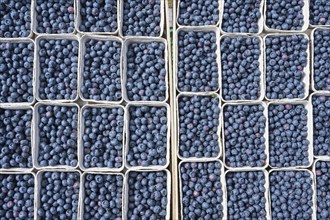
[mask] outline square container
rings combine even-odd
[[[309,94],[310,76],[310,67],[309,69],[310,61],[309,63],[310,57],[310,46],[311,45],[307,44],[307,63],[306,67],[304,67],[303,71],[305,76],[303,77],[304,89],[304,97],[302,98],[296,98],[288,99],[290,98],[278,99],[271,99],[267,97],[267,59],[266,48],[267,50],[266,42],[266,38],[269,37],[286,37],[296,35],[302,35],[308,40],[309,40],[308,35],[304,33],[279,33],[281,34],[275,33],[271,33],[273,34],[266,34],[263,39],[264,41],[263,43],[264,49],[263,53],[264,57],[264,68],[265,72],[264,75],[265,99],[270,102],[283,101],[283,100],[291,102],[292,101],[297,101],[302,100],[307,98]]]
[[[222,114],[221,118],[223,126],[222,127],[222,135],[223,155],[223,159],[224,165],[228,170],[235,171],[244,171],[255,170],[266,169],[269,164],[269,159],[270,155],[269,152],[268,135],[269,137],[268,130],[268,107],[266,103],[265,102],[257,101],[251,101],[247,102],[241,102],[225,103],[222,107]],[[226,106],[230,106],[230,105],[235,106],[243,105],[241,106],[250,105],[259,105],[263,106],[264,110],[263,109],[263,114],[265,117],[265,131],[263,136],[265,140],[264,145],[265,145],[265,149],[264,153],[266,154],[266,157],[264,166],[260,167],[242,166],[244,167],[232,167],[226,164],[226,156],[225,133],[225,129],[224,125],[225,123],[224,110]]]
[[[79,114],[80,108],[78,104],[72,103],[57,103],[59,104],[51,103],[40,102],[35,105],[35,106],[33,114],[33,128],[34,126],[33,132],[33,136],[32,141],[33,139],[32,154],[34,168],[39,169],[44,169],[44,168],[49,170],[58,169],[56,170],[63,169],[77,169],[78,167],[78,163],[80,162],[77,162],[76,166],[73,167],[68,165],[64,165],[48,166],[44,167],[40,165],[38,160],[39,154],[39,144],[40,140],[39,133],[40,135],[39,126],[39,119],[40,121],[39,112],[39,107],[43,105],[50,106],[61,106],[72,107],[76,107],[78,112],[78,116],[77,140],[76,145],[77,143],[77,158],[79,161],[78,149],[79,143],[79,139],[78,137],[80,137],[79,130],[80,123],[79,120]]]
[[[223,109],[221,106],[221,100],[218,94],[216,93],[196,93],[198,94],[190,93],[181,93],[177,96],[176,101],[176,107],[177,105],[176,111],[176,115],[174,120],[176,120],[177,124],[176,130],[177,138],[176,142],[177,146],[176,147],[177,153],[177,157],[181,160],[185,161],[187,160],[200,161],[204,161],[210,159],[214,159],[212,160],[219,158],[222,154],[223,150],[222,149],[222,145],[220,133],[222,124],[222,113]],[[218,106],[220,110],[219,121],[219,125],[217,131],[219,150],[219,152],[216,157],[212,158],[202,157],[200,158],[196,157],[192,157],[186,158],[181,155],[180,154],[180,147],[179,149],[180,143],[180,134],[179,105],[179,101],[181,97],[195,97],[193,96],[206,97],[214,97],[218,99],[219,100],[219,104]]]
[[[95,105],[91,104],[87,104],[83,106],[79,112],[79,130],[78,135],[79,133],[78,142],[78,160],[79,168],[84,171],[92,173],[95,172],[119,172],[123,170],[124,169],[125,159],[126,159],[124,151],[125,141],[125,129],[126,124],[124,123],[123,126],[123,130],[122,134],[123,138],[122,143],[122,166],[118,168],[100,167],[96,167],[86,168],[84,165],[84,144],[83,138],[85,126],[85,121],[83,116],[83,112],[85,108],[106,108],[110,109],[115,108],[122,108],[124,112],[124,120],[125,122],[125,116],[127,115],[126,110],[123,106],[119,105],[109,105],[103,104]]]
[[[129,38],[125,40],[123,44],[122,55],[122,66],[123,70],[122,75],[122,86],[123,96],[124,100],[128,103],[136,103],[149,102],[153,102],[166,103],[169,97],[169,86],[168,55],[168,47],[167,40],[163,38],[159,38],[147,37],[149,38],[141,37],[136,37],[132,38]],[[152,101],[148,100],[140,101],[134,101],[129,99],[127,90],[126,86],[127,80],[127,73],[128,69],[127,64],[128,59],[127,58],[127,54],[129,45],[133,43],[153,43],[151,42],[163,43],[165,46],[164,54],[166,75],[165,78],[166,91],[165,96],[165,100],[161,101]]]
[[[156,170],[166,169],[170,163],[170,146],[171,122],[171,118],[170,107],[167,103],[147,102],[142,102],[138,104],[131,104],[131,103],[126,106],[125,116],[125,123],[124,127],[126,131],[125,132],[125,141],[126,141],[124,149],[124,158],[125,166],[128,170],[137,171],[141,170],[142,173],[144,169],[145,170]],[[164,107],[166,108],[167,126],[167,131],[166,152],[166,163],[165,165],[161,165],[139,166],[132,166],[128,163],[126,158],[128,154],[130,147],[130,130],[129,132],[130,113],[129,108],[132,107],[142,107],[140,106],[159,107]]]
[[[220,61],[221,65],[219,67],[221,83],[220,90],[221,98],[223,102],[230,102],[232,103],[246,101],[253,102],[257,101],[261,101],[264,99],[265,95],[266,88],[265,83],[266,83],[265,79],[264,60],[264,51],[263,46],[264,48],[264,42],[261,36],[251,36],[239,35],[235,33],[234,34],[226,34],[221,36],[220,38],[220,49],[222,40],[227,37],[232,38],[236,38],[240,37],[247,38],[255,38],[255,37],[259,39],[259,46],[260,53],[258,61],[259,63],[259,71],[261,72],[260,77],[260,81],[259,85],[260,91],[260,96],[255,100],[242,99],[232,100],[226,100],[224,97],[222,89],[223,89],[222,82],[222,61],[221,57],[222,57],[221,53],[221,49],[220,50]]]
[[[40,68],[39,54],[38,53],[40,48],[39,44],[41,40],[64,40],[64,39],[73,41],[77,41],[79,45],[79,37],[75,35],[70,34],[62,35],[50,35],[42,34],[37,37],[35,41],[35,57],[34,61],[35,75],[35,80],[34,84],[35,90],[35,96],[38,102],[39,101],[56,103],[67,102],[74,102],[78,100],[78,89],[79,91],[78,75],[80,63],[79,56],[79,51],[78,54],[78,58],[77,79],[77,89],[75,98],[71,100],[61,99],[49,100],[51,99],[41,99],[39,95],[40,81],[39,77],[42,73],[43,74]]]
[[[95,35],[84,35],[80,38],[79,47],[78,68],[78,88],[77,88],[79,96],[83,101],[88,102],[98,103],[111,104],[118,104],[122,102],[123,100],[123,90],[122,92],[122,96],[120,100],[116,101],[99,100],[91,99],[84,97],[81,91],[81,89],[84,83],[84,76],[83,78],[85,64],[84,63],[85,58],[84,57],[86,50],[86,42],[89,40],[109,41],[113,41],[118,42],[121,44],[121,53],[123,52],[123,40],[120,38],[115,36]],[[120,58],[120,74],[121,82],[123,77],[122,70],[123,56],[121,54]],[[121,85],[122,89],[123,85]],[[122,82],[120,83],[123,84]]]
[[[308,103],[310,102],[303,100],[305,101],[292,101],[294,102],[287,101],[269,102],[267,105],[268,110],[270,105],[283,105],[287,104],[296,105],[304,105],[305,109],[307,109],[307,136],[307,140],[309,141],[308,152],[308,159],[309,163],[307,166],[301,165],[296,166],[292,167],[280,167],[272,166],[269,159],[269,167],[272,169],[279,169],[283,170],[288,169],[288,170],[297,169],[307,168],[311,166],[313,162],[313,125],[312,114],[313,116],[311,103]],[[268,137],[267,141],[268,141],[269,152],[270,152],[270,139]],[[269,118],[268,121],[268,134],[270,133],[269,130],[270,129],[269,122]],[[271,157],[270,153],[269,154],[269,158]],[[268,114],[267,112],[267,116],[268,118]]]
[[[221,75],[220,70],[221,66],[220,59],[221,58],[220,53],[220,32],[219,28],[215,27],[180,27],[174,32],[173,37],[173,69],[174,73],[173,82],[177,92],[184,93],[190,93],[194,94],[201,93],[211,93],[218,92],[219,89],[222,81],[221,80]],[[189,32],[207,32],[205,33],[211,32],[215,33],[216,37],[217,47],[215,54],[216,53],[217,58],[216,60],[218,68],[218,88],[214,91],[201,91],[197,92],[185,91],[181,91],[178,87],[178,70],[179,52],[178,54],[179,49],[178,45],[179,39],[179,33],[180,31]]]

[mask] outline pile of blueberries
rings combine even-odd
[[[315,164],[316,186],[317,210],[316,209],[317,215],[317,219],[324,220],[329,219],[330,217],[330,200],[329,202],[330,194],[330,161],[317,161]]]

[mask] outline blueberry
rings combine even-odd
[[[265,220],[267,219],[266,202],[266,197],[265,193],[266,189],[265,182],[266,184],[265,175],[263,171],[242,171],[240,172],[228,172],[226,175],[227,199],[227,205],[228,219],[252,219]]]
[[[209,162],[186,162],[181,164],[180,169],[180,174],[181,178],[180,181],[182,212],[183,216],[182,217],[183,220],[198,219],[222,219],[224,214],[223,201],[224,193],[222,189],[222,185],[220,176],[223,175],[222,170],[222,163],[215,161]]]
[[[219,137],[219,127],[220,121],[219,116],[220,112],[219,101],[219,97],[212,95],[206,96],[180,96],[178,99],[178,108],[179,130],[179,155],[184,158],[195,157],[199,158],[204,157],[212,157],[214,158],[218,156],[220,152]]]
[[[312,219],[313,195],[312,183],[313,184],[312,176],[307,170],[289,171],[277,171],[279,170],[269,173],[270,187],[271,213],[272,219],[303,219],[307,220]]]
[[[120,41],[111,39],[107,40],[91,39],[88,37],[83,46],[85,49],[85,53],[83,56],[83,66],[82,81],[80,90],[83,98],[92,100],[101,101],[120,101],[122,97],[121,86],[121,64],[120,66],[121,48],[122,44]]]
[[[329,57],[330,47],[330,30],[322,29],[316,29],[314,33],[314,61],[313,59],[314,64],[313,66],[314,88],[317,90],[325,90],[330,91],[330,61]]]
[[[262,65],[259,61],[261,55],[260,42],[259,38],[255,37],[244,37],[238,36],[236,37],[226,36],[221,39],[220,46],[221,55],[222,89],[222,95],[225,100],[257,100],[261,95],[261,90],[260,85],[262,74],[260,70]]]
[[[0,2],[0,38],[11,38],[28,37],[31,33],[31,0],[4,0]]]
[[[82,113],[84,128],[81,132],[82,132],[83,160],[83,164],[84,168],[94,168],[98,167],[103,168],[120,168],[123,164],[123,137],[124,115],[124,111],[122,107],[103,107],[95,105],[86,107],[83,109]]]
[[[266,117],[264,114],[264,106],[260,104],[246,105],[248,104],[241,104],[237,105],[228,105],[224,107],[223,112],[224,125],[223,130],[224,134],[225,154],[225,162],[227,166],[232,167],[262,167],[266,165],[266,160],[267,156],[265,152],[266,147],[265,142]]]
[[[317,94],[312,96],[313,116],[313,139],[314,155],[317,156],[330,156],[330,122],[329,124],[330,118],[330,96],[328,95],[326,96]]]
[[[167,75],[165,58],[166,52],[165,53],[166,48],[164,43],[152,40],[153,41],[142,43],[128,43],[127,57],[126,66],[127,70],[125,74],[126,74],[126,84],[125,84],[129,101],[165,101],[166,99],[167,79],[166,75]]]
[[[309,166],[309,146],[310,144],[307,138],[308,134],[307,116],[308,112],[306,108],[303,104],[271,104],[268,109],[269,127],[269,141],[270,161],[270,165],[274,167],[284,167]]]
[[[46,37],[41,37],[38,42],[38,52],[39,60],[37,68],[40,68],[38,76],[39,83],[39,87],[38,91],[40,100],[74,100],[77,96],[77,83],[78,61],[78,53],[79,45],[77,40],[69,39],[62,39],[58,38],[54,39],[49,39]]]
[[[32,41],[10,40],[12,41],[0,42],[0,103],[12,103],[25,102],[32,103],[34,99],[33,94],[33,75],[34,45]],[[1,2],[0,5],[1,8]],[[1,9],[0,12],[1,15]],[[1,24],[1,18],[0,21]]]
[[[143,105],[135,106],[128,106],[129,117],[129,121],[128,126],[129,131],[127,139],[128,149],[126,159],[128,165],[132,167],[141,166],[145,167],[156,166],[165,166],[168,160],[167,155],[168,149],[168,125],[167,108],[163,105],[159,106]]]
[[[164,171],[141,171],[143,172],[130,171],[127,176],[127,200],[127,214],[126,218],[131,220],[146,219],[164,219],[168,218],[167,213],[168,199],[169,193],[167,190],[167,173]]]
[[[310,0],[309,14],[310,14],[309,20],[311,25],[330,25],[330,2],[326,0]]]
[[[260,11],[262,7],[261,0],[248,0],[244,1],[238,0],[225,0],[222,18],[222,29],[224,32],[235,33],[256,33],[260,32],[258,23],[261,17],[261,13]]]
[[[80,9],[79,13],[81,20],[81,22],[79,26],[79,30],[83,32],[116,32],[118,25],[117,16],[118,0],[82,0],[77,4],[80,4]]]
[[[86,173],[84,177],[83,192],[84,190],[83,207],[83,218],[92,220],[107,219],[111,219],[118,220],[122,218],[122,206],[123,184],[123,178],[121,175],[111,174],[96,174]]]
[[[80,175],[78,172],[73,171],[69,172],[53,171],[43,171],[40,175],[41,178],[39,187],[38,198],[37,198],[40,202],[37,212],[38,219],[68,219],[77,220],[78,210],[79,193]]]
[[[266,97],[269,99],[303,99],[305,96],[305,85],[303,81],[305,77],[308,77],[305,70],[308,64],[308,57],[307,53],[308,47],[308,39],[302,34],[295,34],[293,35],[288,35],[270,36],[266,37],[265,56],[266,54]]]
[[[122,36],[152,36],[157,37],[161,35],[161,29],[162,31],[161,22],[161,14],[163,13],[161,10],[162,0],[132,0],[128,1],[123,1],[122,22]]]
[[[305,4],[305,0],[291,0],[293,1],[285,0],[266,0],[266,6],[265,21],[268,28],[279,30],[294,31],[301,31],[304,25],[304,21],[303,8]]]
[[[0,168],[6,169],[15,168],[32,168],[31,138],[32,134],[31,133],[32,113],[32,109],[8,109],[0,108],[0,147],[1,145],[0,154]]]
[[[74,28],[74,21],[75,17],[74,12],[74,0],[50,0],[46,1],[42,0],[35,0],[35,7],[36,27],[36,31],[39,33],[56,34],[73,33],[75,29]]]
[[[185,92],[205,92],[216,91],[219,87],[219,72],[217,59],[217,40],[216,33],[212,31],[190,31],[178,30],[178,48],[177,57],[178,61],[177,66],[177,86],[178,90]]]
[[[37,161],[38,166],[42,167],[53,166],[68,166],[75,167],[77,164],[77,143],[78,111],[78,107],[73,104],[69,106],[40,104],[37,108],[38,113],[36,115],[38,118],[39,123],[37,124],[36,137],[39,141],[37,146],[38,150]]]
[[[180,0],[178,4],[179,5],[177,22],[181,25],[188,26],[200,26],[215,25],[218,23],[219,19],[219,1],[217,0]]]
[[[316,203],[317,210],[316,208],[317,219],[322,220],[326,220],[330,218],[330,211],[329,213],[330,207],[330,161],[317,161],[315,164],[316,187],[316,191],[317,205]]]

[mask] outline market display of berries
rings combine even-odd
[[[183,92],[205,92],[216,91],[219,87],[219,68],[217,60],[220,57],[217,57],[217,39],[215,31],[190,31],[180,30],[178,33],[177,58],[177,77],[177,89]]]
[[[167,77],[165,53],[166,47],[164,43],[155,40],[155,41],[146,42],[142,43],[128,43],[127,53],[126,70],[126,85],[125,83],[128,99],[131,101],[166,101],[167,85]]]
[[[0,197],[0,215],[2,219],[6,219],[33,220],[34,218],[34,204],[35,200],[34,195],[35,183],[34,176],[30,173],[18,173],[6,174],[0,173],[0,186],[1,190]]]
[[[241,171],[239,172],[230,172],[226,173],[227,205],[228,219],[260,219],[267,220],[266,199],[266,177],[263,171]]]
[[[77,96],[77,84],[78,62],[78,53],[79,45],[78,40],[59,38],[55,39],[49,39],[43,37],[39,39],[38,51],[37,51],[39,59],[37,64],[40,69],[38,74],[39,86],[38,91],[40,100],[74,100]]]
[[[36,158],[38,165],[42,167],[53,166],[69,166],[74,167],[78,164],[77,151],[78,115],[78,107],[74,105],[67,106],[59,105],[51,105],[43,104],[38,106],[37,111],[37,115],[39,122],[36,126],[38,127],[36,136],[39,140],[37,145],[38,153]]]
[[[314,59],[313,61],[314,65],[312,66],[313,70],[313,74],[314,86],[315,90],[325,90],[330,91],[330,61],[328,57],[330,55],[328,55],[330,51],[330,30],[324,29],[316,29],[314,33],[314,52],[313,50],[314,55]]]
[[[84,195],[83,202],[83,214],[82,218],[85,219],[97,220],[102,219],[113,219],[117,220],[122,219],[122,208],[123,186],[123,178],[121,175],[111,174],[103,174],[87,173],[82,180],[84,181],[83,188]]]
[[[166,219],[169,211],[167,208],[168,204],[168,199],[169,193],[167,187],[167,179],[168,177],[166,171],[143,171],[139,172],[135,171],[130,171],[127,176],[127,185],[128,189],[127,198],[127,219]]]
[[[272,219],[306,219],[304,220],[312,219],[313,208],[313,191],[312,186],[313,182],[313,178],[310,172],[306,170],[282,171],[277,170],[269,173],[270,195],[271,211],[271,215]]]
[[[314,166],[315,166],[316,190],[316,211],[317,219],[321,220],[325,220],[330,218],[330,165],[330,161],[317,161]]]
[[[80,11],[79,11],[81,18],[81,22],[78,29],[83,32],[103,32],[107,33],[116,31],[118,27],[117,12],[118,4],[117,6],[118,1],[116,0],[95,1],[91,0],[80,0]]]
[[[178,16],[177,20],[178,24],[185,26],[202,26],[215,25],[218,23],[219,19],[219,1],[217,0],[181,0],[177,2],[179,6],[178,12]]]
[[[310,144],[308,138],[308,134],[307,115],[308,111],[303,104],[270,104],[268,110],[269,132],[269,143],[270,161],[270,165],[274,167],[290,167],[303,166],[307,167],[310,163],[309,156],[309,150]]]
[[[225,174],[221,173],[222,166],[221,162],[216,161],[210,162],[186,162],[181,164],[179,172],[181,177],[180,181],[181,199],[182,219],[186,220],[191,219],[221,219],[224,217],[223,198],[224,193],[222,187],[223,187],[220,176]]]
[[[79,199],[80,177],[80,173],[74,171],[70,172],[56,171],[41,171],[40,176],[41,180],[39,185],[38,198],[37,198],[40,202],[39,206],[37,210],[37,215],[38,219],[69,219],[78,220],[78,203]]]
[[[222,94],[223,100],[257,100],[261,95],[261,81],[262,75],[261,68],[262,64],[259,62],[261,54],[261,45],[260,38],[254,37],[226,36],[221,39],[220,45],[221,57],[221,66]]]
[[[33,84],[34,46],[33,41],[26,41],[14,40],[12,41],[0,41],[0,46],[0,103],[32,103],[34,99],[33,88]],[[0,5],[1,8],[1,2]]]
[[[294,0],[290,1],[286,0],[265,0],[266,9],[265,18],[267,27],[273,29],[285,31],[302,31],[304,24],[304,19],[303,8],[307,1],[301,0]]]
[[[80,89],[81,94],[82,98],[90,100],[101,101],[114,101],[118,102],[122,99],[121,82],[121,67],[120,63],[121,51],[122,43],[118,40],[108,39],[99,39],[91,37],[86,40],[84,45],[85,51],[83,55],[83,62],[83,69],[81,73],[82,77]]]
[[[183,96],[178,97],[178,111],[179,133],[178,140],[179,146],[179,155],[184,158],[188,158],[193,157],[200,158],[204,157],[209,158],[216,158],[220,154],[219,133],[219,126],[220,122],[219,115],[220,114],[219,99],[216,95],[204,96]]]
[[[326,0],[310,0],[309,3],[310,4],[309,13],[310,18],[309,20],[311,25],[330,25],[330,2]]]
[[[305,69],[308,64],[308,40],[304,34],[295,34],[293,35],[275,35],[267,36],[265,41],[266,43],[265,47],[266,59],[266,97],[269,99],[303,99],[306,95],[304,78],[308,77]]]
[[[32,168],[32,145],[31,141],[32,137],[32,109],[29,108],[25,109],[6,109],[0,108],[0,144],[1,148],[0,153],[0,168],[8,169],[13,168]]]
[[[260,28],[258,23],[262,15],[261,12],[261,6],[262,8],[261,0],[250,0],[246,1],[236,0],[225,0],[223,4],[224,4],[222,19],[222,25],[221,27],[224,32],[233,33],[258,33]]]
[[[264,113],[265,106],[258,104],[248,105],[241,104],[237,105],[226,105],[223,110],[224,121],[223,130],[224,134],[225,160],[226,165],[233,168],[244,167],[262,167],[266,165],[267,156],[265,151],[266,147],[265,133],[266,131],[266,117]]]
[[[84,168],[120,168],[123,164],[123,143],[124,135],[123,131],[124,123],[124,109],[121,107],[103,107],[95,105],[96,106],[89,106],[84,108],[82,112],[83,122],[82,138],[83,154],[83,164]]]

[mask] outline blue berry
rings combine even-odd
[[[32,103],[34,99],[33,94],[33,75],[34,45],[32,41],[20,41],[14,40],[12,41],[4,42],[0,42],[0,103],[10,103],[25,102]],[[1,2],[0,5],[1,8]]]
[[[225,161],[226,165],[230,167],[261,167],[266,165],[266,160],[267,156],[265,152],[266,147],[265,142],[266,117],[264,114],[264,106],[260,104],[246,105],[248,104],[240,104],[238,105],[228,105],[224,107],[223,112],[224,127]]]
[[[313,195],[312,183],[313,184],[312,176],[307,170],[289,171],[277,171],[279,170],[269,173],[270,185],[271,215],[272,219],[295,219],[308,220],[312,219]]]
[[[308,47],[308,39],[302,34],[296,34],[298,35],[270,36],[266,37],[266,97],[269,99],[292,99],[296,98],[303,99],[306,94],[304,81],[304,78],[309,76],[304,71],[308,64],[308,57],[307,53]]]
[[[50,0],[46,1],[42,0],[35,0],[35,7],[36,27],[36,32],[40,33],[55,34],[73,33],[75,29],[74,28],[74,0]]]
[[[226,36],[221,39],[220,46],[221,55],[222,89],[222,95],[225,100],[255,100],[261,97],[261,82],[262,74],[260,70],[262,65],[259,61],[261,54],[260,38],[254,37],[236,37]]]
[[[122,36],[149,36],[160,37],[162,28],[161,25],[161,14],[163,13],[161,10],[161,5],[165,3],[160,0],[150,0],[146,1],[136,0],[132,0],[128,1],[122,1],[123,6],[122,19]]]
[[[166,89],[167,75],[165,58],[166,54],[165,50],[166,50],[165,44],[162,42],[153,41],[148,42],[144,43],[128,43],[126,67],[127,67],[126,76],[126,84],[125,84],[129,101],[166,101]]]
[[[267,219],[266,202],[266,185],[265,175],[263,171],[243,171],[241,172],[228,172],[226,175],[227,201],[227,205],[228,219],[252,219],[265,220]]]
[[[330,218],[330,161],[317,161],[315,164],[316,186],[316,195],[317,201],[316,207],[317,207],[316,211],[317,217],[318,220],[326,220]]]
[[[0,168],[8,169],[11,168],[32,168],[31,136],[32,136],[31,130],[32,116],[32,109],[29,108],[25,109],[6,109],[0,108],[0,144],[1,148],[0,153]]]
[[[164,171],[144,171],[142,172],[130,171],[127,178],[127,185],[128,191],[126,199],[127,199],[127,214],[126,219],[134,220],[145,219],[167,219],[170,217],[167,215],[168,199],[169,193],[167,189],[167,173]]]
[[[313,59],[314,64],[312,68],[313,68],[313,74],[314,86],[315,90],[325,90],[330,91],[330,61],[329,57],[330,49],[330,30],[322,29],[316,29],[314,33],[314,61]]]
[[[268,109],[269,127],[269,141],[270,161],[270,165],[274,167],[288,167],[305,166],[309,166],[310,163],[309,158],[309,146],[310,144],[308,140],[307,110],[303,104],[271,104]]]
[[[265,5],[266,3],[266,11],[265,15],[266,25],[269,28],[279,30],[293,31],[297,31],[302,30],[304,25],[304,21],[303,8],[305,4],[305,0],[266,0]]]
[[[180,169],[180,174],[181,178],[180,180],[181,190],[182,218],[183,220],[200,219],[222,219],[224,212],[223,204],[224,196],[223,187],[220,176],[223,175],[222,170],[222,163],[215,161],[209,162],[186,162],[181,164]]]
[[[79,13],[81,21],[78,27],[80,31],[85,32],[103,32],[107,33],[112,32],[116,32],[118,27],[117,12],[118,5],[116,4],[120,1],[114,0],[82,0],[77,3],[80,4],[80,9]]]
[[[73,171],[69,172],[53,171],[44,171],[38,174],[41,178],[39,187],[38,198],[37,198],[40,202],[39,206],[37,210],[37,215],[38,219],[68,219],[77,220],[78,211],[79,191],[80,177],[80,173]]]
[[[179,130],[179,155],[184,158],[195,157],[199,158],[206,157],[216,157],[220,154],[219,133],[219,127],[220,121],[219,116],[220,112],[219,101],[219,97],[212,95],[206,96],[180,96],[178,99],[178,108]]]
[[[217,39],[215,31],[188,31],[180,30],[178,33],[178,48],[177,57],[178,61],[177,66],[177,86],[180,91],[187,92],[205,92],[216,91],[219,87],[219,69],[217,59],[220,59],[217,56]]]
[[[309,9],[310,17],[310,24],[313,25],[330,25],[330,2],[327,0],[310,0],[310,5]]]
[[[124,109],[121,107],[104,107],[95,105],[93,106],[84,107],[82,114],[83,118],[81,122],[84,126],[82,133],[82,141],[81,145],[83,146],[83,168],[120,168],[123,164],[123,138],[124,116]]]
[[[39,141],[37,147],[39,152],[36,156],[37,164],[42,167],[51,166],[68,166],[75,167],[77,164],[77,137],[78,115],[78,107],[74,105],[67,106],[57,105],[50,105],[42,104],[37,107],[38,114],[35,116],[39,118],[38,129],[36,132],[36,137]]]
[[[39,84],[38,92],[40,100],[74,100],[77,96],[77,83],[78,61],[78,53],[79,45],[77,40],[69,39],[62,39],[58,38],[54,39],[50,39],[42,37],[36,42],[39,42],[38,46],[38,52],[39,60],[37,68],[40,68],[38,76]]]
[[[84,219],[95,220],[103,220],[107,219],[120,220],[122,219],[122,207],[123,185],[123,176],[116,174],[103,174],[87,173],[84,177],[83,192],[84,190],[83,207],[83,216],[80,217]]]
[[[313,139],[314,155],[317,156],[330,156],[330,95],[324,96],[326,95],[319,95],[317,94],[312,96],[313,116]]]
[[[168,114],[166,106],[163,105],[159,106],[142,105],[138,106],[132,106],[134,105],[128,107],[129,117],[129,122],[128,127],[129,131],[127,139],[128,148],[127,153],[126,160],[128,165],[132,167],[140,166],[144,167],[157,166],[165,166],[168,160],[167,156],[168,148]]]
[[[0,213],[1,219],[30,220],[34,220],[34,190],[35,186],[34,177],[31,173],[16,173],[14,174],[0,174],[0,186],[1,190],[0,197]]]
[[[222,29],[224,32],[235,33],[257,33],[260,31],[259,26],[259,21],[261,17],[261,0],[247,0],[243,1],[239,0],[225,0],[222,18]]]
[[[180,0],[179,3],[178,16],[177,20],[178,24],[186,26],[199,26],[216,25],[219,21],[219,1],[217,0]]]
[[[83,56],[83,69],[81,86],[80,90],[81,92],[82,98],[98,101],[120,101],[122,97],[121,86],[121,64],[120,66],[121,49],[122,43],[116,39],[116,40],[109,39],[109,40],[102,39],[97,38],[93,39],[89,39],[89,36],[83,45],[85,48],[85,53]]]

